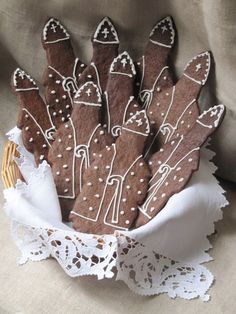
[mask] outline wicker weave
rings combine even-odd
[[[22,177],[19,170],[17,165],[14,160],[14,157],[19,157],[19,154],[17,150],[17,145],[14,143],[9,141],[5,143],[3,156],[2,167],[2,178],[3,184],[5,189],[12,187],[14,187],[17,181],[17,179],[22,179]]]

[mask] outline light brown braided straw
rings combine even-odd
[[[2,171],[1,169],[2,174],[2,178],[3,184],[5,189],[12,187],[14,187],[17,181],[17,179],[22,179],[19,169],[17,165],[14,160],[14,157],[19,157],[19,153],[17,150],[17,146],[15,143],[8,141],[4,146],[3,158],[2,163]]]

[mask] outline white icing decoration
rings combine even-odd
[[[128,168],[123,176],[115,174],[113,174],[113,167],[117,153],[116,150],[116,145],[112,143],[113,152],[113,156],[111,161],[109,173],[107,177],[106,182],[98,209],[96,215],[96,217],[92,218],[86,216],[76,212],[72,211],[70,212],[73,214],[88,220],[96,222],[98,219],[103,206],[104,198],[105,200],[106,195],[109,195],[109,186],[114,186],[115,184],[115,189],[114,193],[110,198],[110,202],[106,209],[106,212],[103,219],[104,224],[116,228],[116,229],[127,230],[127,228],[119,226],[119,216],[120,206],[122,198],[122,194],[124,186],[125,179],[127,175],[133,167],[142,157],[142,156],[137,157]],[[111,222],[107,222],[107,217],[110,211],[112,209],[112,217]]]
[[[148,136],[150,132],[150,127],[149,122],[146,113],[146,111],[144,110],[140,111],[137,111],[135,115],[130,118],[122,128],[122,130],[124,130],[132,132],[136,134],[142,135],[144,136]],[[144,132],[138,131],[133,130],[129,128],[129,125],[131,125],[135,124],[139,126],[140,125],[139,120],[140,119],[136,119],[140,117],[140,115],[143,122],[146,127]]]
[[[14,73],[13,76],[13,84],[15,88],[15,91],[20,92],[20,91],[24,91],[39,90],[39,89],[36,84],[36,83],[31,76],[25,73],[26,72],[19,68],[17,68]],[[17,76],[19,76],[22,80],[25,79],[26,79],[31,82],[33,86],[29,88],[18,88],[17,80]]]
[[[127,51],[125,51],[119,55],[115,58],[114,59],[110,67],[110,69],[109,73],[114,74],[118,74],[127,76],[132,77],[136,75],[136,72],[134,64],[132,60]],[[123,68],[124,68],[124,71],[121,72],[121,71],[116,72],[114,68],[117,63],[121,63]],[[126,64],[128,64],[130,67],[130,69],[128,69],[129,73],[125,72],[126,68]],[[131,74],[130,72],[131,69]]]
[[[204,127],[209,128],[211,128],[210,129],[214,127],[217,128],[219,124],[219,122],[225,109],[224,105],[217,105],[213,107],[212,107],[208,110],[205,111],[198,117],[197,122],[198,123]],[[201,121],[201,119],[203,119],[206,114],[207,116],[210,112],[210,117],[215,117],[215,120],[211,122],[214,124],[206,124]]]
[[[89,81],[82,85],[76,93],[76,94],[74,98],[74,103],[77,104],[81,104],[89,106],[101,107],[101,95],[99,91],[98,86],[91,81]],[[97,101],[95,102],[87,102],[79,100],[80,96],[81,98],[81,93],[83,92],[87,93],[89,90],[89,93],[91,96],[91,88],[96,92]],[[90,89],[89,85],[91,87]]]
[[[150,34],[150,41],[153,43],[163,47],[171,48],[173,45],[175,37],[175,31],[173,26],[172,19],[169,17],[167,17],[157,23],[152,30]],[[166,31],[168,30],[165,24],[167,23],[168,27],[169,27],[170,35],[170,42],[169,44],[165,44],[161,42],[151,39],[151,38],[154,34],[156,30],[160,27],[162,31],[163,34]],[[164,32],[163,31],[163,25],[165,28],[164,27]]]
[[[186,67],[185,67],[183,75],[185,76],[196,83],[201,84],[199,85],[203,85],[205,84],[208,77],[210,71],[211,57],[209,51],[202,53],[196,56],[191,60],[187,63]],[[204,59],[206,56],[206,68],[205,73],[203,73],[204,76],[202,80],[198,80],[191,76],[185,73],[185,72],[188,68],[195,60],[200,59],[203,57]],[[200,65],[202,64],[200,63],[199,63]],[[199,71],[201,69],[200,67]]]
[[[56,43],[62,41],[67,40],[71,37],[70,36],[66,30],[61,24],[59,21],[53,18],[51,18],[45,25],[43,31],[43,40],[44,40],[46,44]],[[51,28],[55,34],[56,32],[56,28],[58,28],[59,27],[63,32],[64,37],[58,38],[57,40],[53,40],[51,41],[47,40],[47,37],[49,28],[50,24],[51,26],[50,30]]]
[[[99,23],[99,24],[94,34],[93,40],[94,42],[98,42],[102,44],[118,44],[119,42],[118,36],[116,31],[113,25],[110,20],[106,17]],[[98,39],[98,36],[100,33],[104,35],[103,37],[106,39],[108,34],[111,32],[115,40],[109,41],[104,40],[104,41]],[[108,24],[110,29],[104,28],[104,29],[102,32],[101,30],[103,27],[106,22]],[[105,29],[110,32],[106,33],[106,38],[104,34]]]

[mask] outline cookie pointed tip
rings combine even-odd
[[[15,91],[32,90],[38,90],[36,83],[33,78],[22,69],[18,67],[13,73],[12,78],[12,83],[15,90]]]
[[[136,72],[133,60],[132,59],[127,51],[123,51],[125,52],[120,53],[113,61],[110,67],[110,73],[112,74],[125,75],[130,77],[134,77],[136,74]]]
[[[172,48],[173,45],[175,40],[175,32],[173,20],[171,16],[167,16],[159,21],[153,28],[150,34],[149,38],[151,42],[160,46],[168,48]]]
[[[204,127],[212,129],[214,128],[218,128],[218,127],[221,123],[223,120],[225,114],[226,108],[223,104],[219,104],[212,107],[205,111],[198,117],[197,122],[198,123],[202,125]]]
[[[205,85],[209,75],[211,64],[211,55],[210,51],[206,51],[197,55],[192,59],[188,62],[184,70],[184,75],[193,81],[201,85]]]
[[[90,81],[87,82],[79,88],[75,95],[74,99],[74,103],[77,104],[81,104],[89,106],[101,107],[102,103],[101,95],[98,87],[94,82]]]
[[[124,129],[144,136],[148,136],[150,132],[150,126],[148,118],[145,110],[140,110],[142,111],[137,111],[132,117],[128,119],[123,127]]]
[[[92,39],[93,42],[97,42],[103,44],[119,44],[119,40],[117,32],[114,25],[110,19],[110,18],[106,16],[100,22],[97,27]]]
[[[70,37],[70,36],[65,28],[59,20],[53,17],[50,17],[45,23],[43,30],[42,39],[43,43],[46,44],[50,44],[59,42],[64,40],[68,40]]]

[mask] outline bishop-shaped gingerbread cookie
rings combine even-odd
[[[27,74],[21,69],[17,68],[13,74],[12,79],[12,88],[16,95],[20,106],[20,111],[18,116],[17,127],[22,130],[22,137],[23,143],[25,147],[29,152],[33,153],[35,158],[36,164],[38,164],[48,157],[48,150],[51,145],[53,138],[54,129],[50,120],[46,105],[42,99],[39,94],[39,90],[34,80]]]
[[[116,229],[123,230],[129,230],[133,225],[138,213],[138,205],[142,204],[146,195],[150,173],[149,169],[142,157],[142,154],[146,140],[150,130],[145,110],[138,112],[133,116],[123,125],[121,133],[116,142],[97,154],[94,161],[85,173],[85,183],[81,192],[77,198],[72,212],[70,216],[73,226],[77,231],[88,233],[100,234],[113,233]]]
[[[154,147],[154,151],[161,147],[165,143],[172,140],[175,137],[179,137],[189,131],[195,122],[199,114],[199,110],[197,100],[199,96],[201,89],[205,84],[210,70],[210,52],[204,52],[193,58],[187,65],[182,76],[179,80],[176,85],[155,95],[147,111],[148,116],[152,125],[155,128],[154,137],[147,147],[145,156],[146,158]]]
[[[80,77],[79,84],[80,86],[88,81],[92,81],[97,84],[102,95],[106,88],[110,66],[113,60],[118,54],[119,41],[117,33],[113,24],[109,18],[105,16],[99,24],[95,32],[92,37],[93,52],[93,56],[90,64],[82,74]]]
[[[50,18],[45,24],[42,35],[42,43],[46,53],[48,64],[48,66],[44,74],[43,83],[46,88],[45,95],[52,121],[56,129],[64,122],[67,121],[71,114],[73,103],[73,98],[78,88],[77,80],[85,68],[85,64],[75,57],[70,40],[70,35],[63,25],[55,18]]]
[[[152,177],[149,183],[148,195],[145,201],[140,208],[140,213],[136,222],[137,227],[146,223],[156,215],[163,207],[172,195],[181,191],[190,179],[194,171],[198,170],[199,162],[199,150],[206,140],[219,126],[223,119],[225,111],[225,107],[222,105],[218,105],[202,113],[196,120],[194,125],[188,133],[180,136],[167,143],[161,148],[159,152],[155,153],[150,160],[150,166],[152,173]]]
[[[173,46],[175,37],[175,32],[172,18],[168,16],[163,19],[157,23],[151,31],[148,43],[146,47],[144,56],[137,62],[137,80],[136,84],[139,90],[138,94],[140,103],[142,104],[145,109],[147,109],[152,101],[155,94],[173,85],[172,78],[170,74],[168,63],[168,57],[171,50]]]
[[[53,175],[60,201],[63,218],[64,220],[68,219],[69,212],[72,210],[75,199],[80,192],[86,179],[84,175],[85,170],[89,167],[96,153],[103,149],[106,145],[110,145],[112,143],[112,139],[101,126],[99,123],[100,119],[101,97],[98,87],[92,82],[88,82],[78,90],[74,99],[74,108],[70,120],[59,127],[55,135],[55,140],[49,152],[49,160],[52,166]]]
[[[113,137],[117,137],[120,133],[123,124],[133,115],[139,110],[139,106],[133,95],[134,93],[134,81],[136,73],[133,61],[126,51],[117,56],[113,61],[110,68],[108,81],[106,90],[105,94],[106,112],[107,122],[106,120],[107,128],[108,132],[112,134]]]

